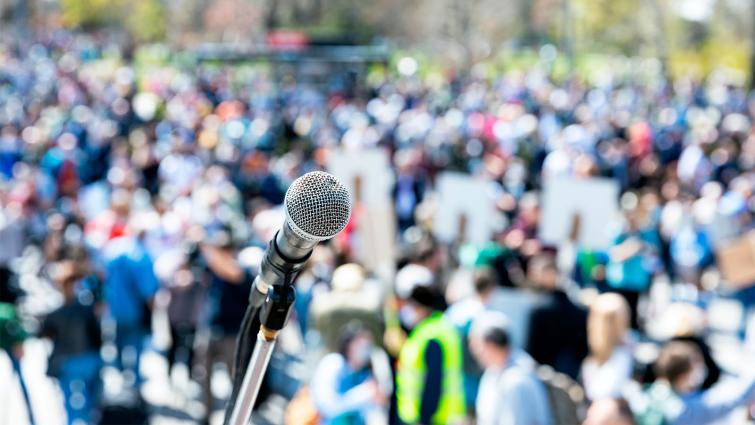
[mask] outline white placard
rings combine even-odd
[[[391,193],[394,181],[394,175],[390,165],[388,154],[384,149],[375,148],[360,150],[342,150],[333,152],[329,155],[327,167],[329,172],[342,182],[352,195],[353,201],[358,202],[368,208],[381,208],[391,205]]]
[[[574,239],[579,248],[595,249],[606,249],[610,247],[615,233],[615,225],[620,216],[618,207],[619,185],[615,180],[602,178],[558,178],[554,177],[545,181],[543,189],[539,233],[539,237],[544,243],[557,245]],[[575,229],[575,222],[579,223]]]
[[[331,153],[328,159],[328,171],[339,179],[350,192],[354,203],[352,219],[356,221],[356,236],[354,247],[356,259],[366,268],[387,282],[391,280],[395,270],[394,246],[396,219],[393,209],[392,194],[394,178],[387,151],[378,148],[360,150],[342,150]]]
[[[471,243],[483,243],[489,241],[495,228],[499,222],[497,213],[495,209],[495,197],[490,182],[466,174],[451,172],[444,172],[437,177],[436,189],[438,200],[433,226],[435,236],[442,241],[447,242],[461,241]],[[460,239],[459,232],[464,233]]]

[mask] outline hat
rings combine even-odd
[[[418,286],[429,287],[433,282],[433,274],[427,267],[415,264],[409,264],[402,268],[396,275],[396,292],[399,297],[406,300],[411,295],[414,288]]]

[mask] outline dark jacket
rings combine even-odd
[[[573,379],[577,378],[582,362],[588,354],[587,339],[587,310],[571,301],[567,294],[560,290],[543,293],[544,302],[533,309],[530,318],[529,335],[527,339],[527,350],[538,363],[549,365],[557,371],[568,375]]]
[[[72,302],[66,304],[49,314],[42,327],[42,335],[51,339],[53,344],[53,349],[49,359],[48,375],[57,377],[65,360],[73,356],[90,352],[98,353],[101,345],[101,333],[99,323],[95,315],[93,305],[84,305],[78,302]]]

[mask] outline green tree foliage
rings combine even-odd
[[[135,41],[139,42],[160,40],[164,37],[166,29],[166,18],[163,6],[159,0],[61,0],[60,5],[63,24],[70,28],[95,29],[95,28],[112,27],[119,28],[126,31]]]

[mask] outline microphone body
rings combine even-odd
[[[292,230],[287,221],[271,240],[260,264],[259,273],[255,279],[254,288],[264,295],[270,286],[284,284],[287,279],[292,279],[291,273],[296,274],[302,269],[318,242],[305,239],[299,236]]]
[[[267,329],[275,331],[281,330],[287,321],[291,311],[290,306],[295,300],[295,293],[293,282],[305,265],[315,247],[318,242],[304,239],[295,234],[286,222],[270,242],[261,262],[259,273],[255,278],[249,299],[250,309],[263,309],[260,313],[260,324]],[[286,297],[275,302],[265,303],[271,290],[277,290],[281,292],[270,296]]]

